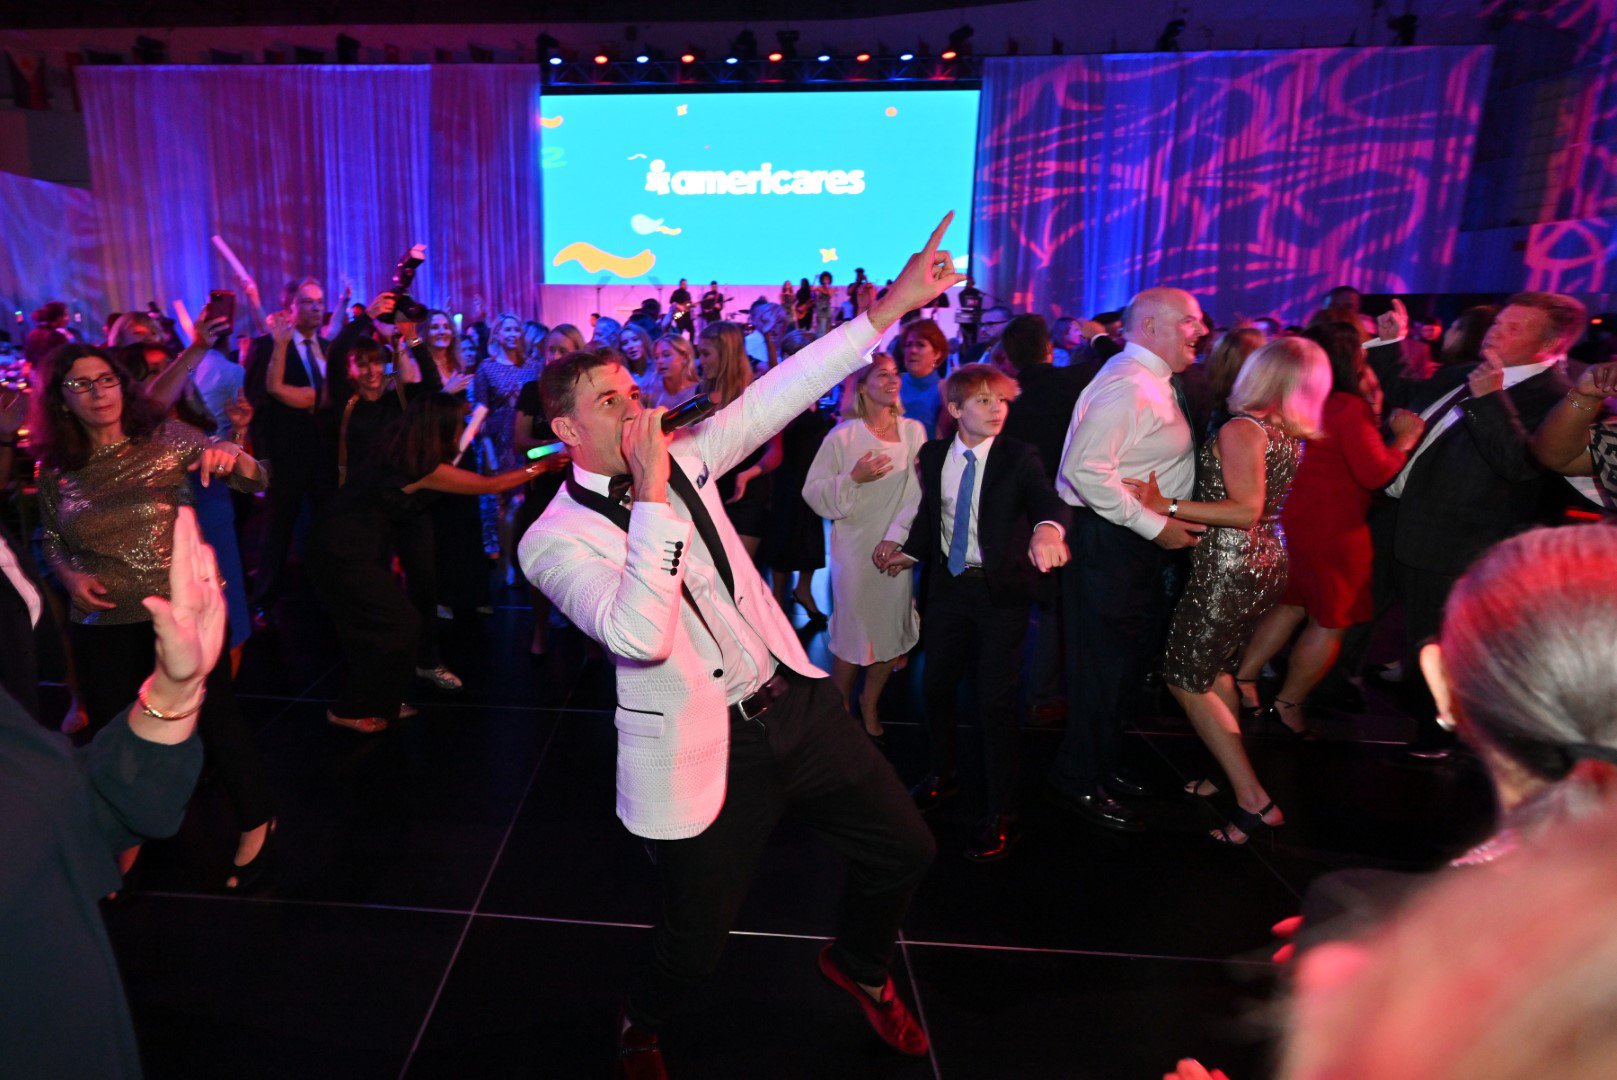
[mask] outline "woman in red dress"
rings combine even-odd
[[[1328,324],[1306,334],[1324,348],[1331,362],[1334,386],[1324,405],[1322,437],[1309,440],[1281,517],[1291,569],[1281,602],[1259,624],[1241,659],[1237,683],[1254,684],[1264,665],[1283,648],[1306,618],[1308,624],[1292,649],[1286,679],[1266,714],[1300,737],[1312,737],[1301,708],[1308,695],[1335,663],[1345,629],[1373,617],[1371,586],[1373,552],[1367,517],[1373,493],[1396,477],[1425,429],[1420,416],[1400,408],[1390,417],[1391,443],[1382,440],[1379,421],[1381,390],[1373,370],[1367,365],[1358,333],[1351,327]]]

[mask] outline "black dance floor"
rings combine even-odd
[[[531,618],[514,589],[493,616],[465,614],[444,626],[447,662],[467,683],[458,695],[419,691],[420,716],[376,737],[327,725],[323,711],[341,673],[334,639],[310,599],[284,602],[280,636],[250,642],[238,685],[269,765],[279,821],[280,877],[251,898],[220,894],[235,829],[221,792],[204,782],[180,836],[148,846],[135,898],[107,914],[152,1077],[608,1077],[615,1010],[631,971],[647,953],[655,884],[645,852],[613,817],[612,671],[569,632],[540,663],[525,655]],[[1154,828],[1135,837],[1102,832],[1072,820],[1036,797],[1060,728],[1031,728],[1025,741],[1030,789],[1026,841],[1005,863],[973,865],[959,855],[980,808],[978,777],[934,823],[942,851],[907,920],[896,978],[923,1018],[934,1045],[930,1060],[902,1060],[877,1043],[852,1004],[818,978],[814,957],[831,928],[842,871],[830,851],[805,831],[780,830],[760,870],[718,974],[688,1019],[664,1038],[676,1078],[1152,1078],[1188,1055],[1245,1080],[1269,1074],[1275,974],[1269,925],[1296,911],[1301,890],[1319,873],[1349,864],[1425,869],[1484,833],[1490,809],[1486,781],[1475,768],[1422,769],[1395,764],[1390,744],[1407,737],[1407,723],[1377,698],[1368,716],[1320,716],[1325,742],[1251,738],[1255,763],[1290,820],[1273,840],[1225,851],[1206,839],[1210,811],[1172,793],[1210,759],[1172,707],[1143,710],[1126,744],[1129,763],[1166,793],[1142,804]],[[886,701],[892,762],[907,784],[924,772],[924,738],[910,708],[915,670],[896,676]]]

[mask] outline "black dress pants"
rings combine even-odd
[[[263,759],[234,697],[229,655],[223,652],[205,682],[206,695],[197,723],[207,760],[213,766],[244,832],[266,823],[272,815],[272,803]],[[82,702],[88,713],[92,732],[99,730],[135,701],[140,686],[155,667],[155,635],[151,622],[104,626],[73,624],[70,634]]]
[[[1100,780],[1118,770],[1122,725],[1121,707],[1126,690],[1144,675],[1146,654],[1150,651],[1155,614],[1161,602],[1164,550],[1130,530],[1107,521],[1088,509],[1075,508],[1073,528],[1068,535],[1072,561],[1061,571],[1067,647],[1068,723],[1048,779],[1059,790],[1074,797],[1091,793]]]
[[[943,778],[957,774],[956,733],[959,689],[968,671],[975,670],[988,792],[987,811],[992,814],[1013,813],[1019,746],[1017,686],[1030,609],[1028,604],[993,606],[986,579],[979,575],[953,577],[945,567],[934,571],[924,632],[925,663],[923,689],[933,773]]]
[[[417,616],[416,650],[413,659],[414,666],[426,669],[436,668],[441,662],[436,611],[439,598],[434,521],[430,515],[421,512],[396,526],[393,536],[393,545],[406,582],[406,595]]]
[[[633,1024],[655,1032],[673,1017],[686,994],[715,968],[769,836],[781,818],[798,820],[828,840],[848,861],[846,884],[837,921],[834,958],[843,971],[863,984],[880,985],[885,981],[899,927],[911,896],[937,852],[934,838],[890,766],[842,706],[840,696],[827,679],[808,679],[781,667],[791,687],[758,721],[742,721],[732,713],[726,797],[718,817],[701,834],[687,839],[647,841],[661,880],[661,910],[653,936],[653,962],[628,1001]]]
[[[410,683],[421,618],[394,578],[389,564],[382,560],[338,559],[330,545],[320,542],[310,545],[319,555],[309,561],[316,588],[329,613],[347,661],[347,674],[330,711],[339,717],[395,720]]]
[[[296,525],[306,499],[310,502],[311,512],[329,493],[329,485],[321,481],[320,474],[324,458],[312,453],[278,455],[271,463],[273,481],[266,492],[262,531],[251,598],[253,607],[271,607],[279,597],[284,566],[290,549]]]

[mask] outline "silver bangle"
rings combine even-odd
[[[1179,510],[1180,504],[1178,499],[1172,499],[1167,510],[1167,515],[1171,518],[1176,519]]]

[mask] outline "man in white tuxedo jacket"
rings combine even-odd
[[[836,939],[819,957],[822,974],[853,997],[879,1035],[901,1053],[925,1055],[927,1039],[887,975],[899,922],[935,851],[935,843],[893,771],[842,707],[840,696],[808,658],[725,514],[714,482],[868,360],[865,355],[904,312],[923,306],[962,278],[939,243],[951,219],[946,217],[876,307],[806,348],[752,384],[736,401],[697,426],[666,435],[661,430],[662,409],[643,410],[633,378],[620,364],[577,353],[545,369],[539,392],[553,431],[572,452],[572,471],[564,487],[520,542],[519,560],[525,574],[573,623],[608,650],[617,669],[617,812],[629,831],[648,840],[663,887],[649,975],[631,992],[620,1023],[619,1076],[663,1076],[657,1037],[688,990],[713,970],[767,838],[780,818],[789,814],[828,838],[850,861]]]

